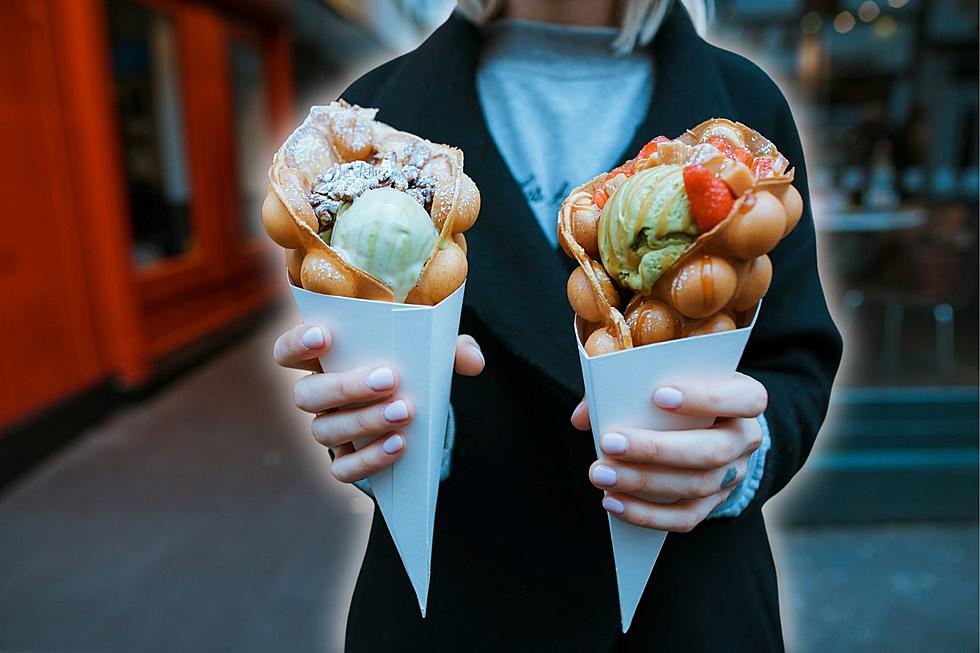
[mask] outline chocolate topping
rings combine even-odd
[[[418,143],[400,153],[393,152],[386,154],[375,164],[359,160],[345,163],[332,167],[319,176],[313,184],[309,198],[310,204],[319,222],[319,232],[331,229],[341,204],[352,201],[368,190],[388,186],[406,193],[430,212],[435,181],[432,177],[421,174],[421,169],[431,154],[424,144]],[[398,160],[406,162],[403,166]]]

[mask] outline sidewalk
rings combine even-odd
[[[271,342],[286,323],[279,321],[146,401],[111,417],[0,496],[0,652],[267,651],[317,652],[341,650],[346,610],[370,522],[371,503],[357,491],[333,481],[326,470],[327,453],[308,436],[308,420],[290,405],[289,381],[298,375],[275,368],[270,359]],[[773,533],[773,546],[780,573],[785,635],[789,651],[964,651],[977,649],[977,525],[956,524],[794,529]]]

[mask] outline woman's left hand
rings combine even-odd
[[[767,407],[767,392],[760,382],[736,372],[732,378],[721,381],[685,381],[659,387],[653,395],[653,402],[663,410],[681,415],[714,417],[717,421],[711,428],[679,431],[661,431],[627,428],[601,434],[600,447],[605,457],[595,462],[589,470],[592,483],[607,493],[602,502],[605,509],[626,522],[651,529],[688,532],[704,520],[712,510],[722,503],[746,474],[749,457],[762,442],[762,430],[757,418]],[[584,398],[572,415],[572,424],[581,431],[591,428]]]

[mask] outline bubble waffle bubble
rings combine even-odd
[[[767,254],[796,226],[803,212],[802,197],[792,185],[794,173],[776,147],[753,129],[724,119],[710,119],[674,140],[659,136],[644,147],[636,158],[574,189],[561,205],[558,221],[559,241],[564,251],[580,264],[568,279],[567,294],[572,308],[584,323],[585,350],[592,356],[678,338],[730,330],[747,325],[770,284],[773,267]]]
[[[286,268],[291,282],[307,290],[332,295],[384,301],[397,301],[393,287],[373,274],[350,264],[338,248],[329,245],[330,223],[368,188],[389,187],[406,193],[425,209],[439,233],[415,283],[404,299],[405,303],[435,305],[455,291],[464,282],[467,271],[465,232],[474,224],[480,209],[480,193],[471,179],[463,173],[463,153],[458,149],[428,141],[375,120],[377,109],[363,108],[341,101],[313,107],[305,121],[290,135],[276,153],[269,174],[270,188],[262,206],[262,223],[269,236],[285,249]]]

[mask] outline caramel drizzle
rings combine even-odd
[[[597,303],[606,315],[603,324],[617,341],[621,350],[633,347],[630,330],[622,313],[608,303],[592,266],[592,260],[573,236],[573,212],[575,208],[588,209],[592,206],[592,193],[605,179],[608,173],[602,173],[567,196],[560,209],[558,222],[559,240],[565,249],[583,269]],[[770,150],[775,153],[774,175],[756,182],[753,188],[739,199],[731,214],[711,231],[700,235],[693,245],[675,262],[674,266],[682,265],[692,257],[699,254],[709,259],[704,253],[707,238],[717,237],[724,223],[736,212],[747,212],[755,203],[753,190],[790,184],[794,178],[794,169],[786,170],[788,163],[769,141],[747,126],[722,119],[710,119],[678,138],[689,145],[700,142],[702,134],[714,124],[724,124],[732,127],[741,134],[745,143],[751,145],[753,152],[763,152],[771,156]],[[705,274],[712,265],[710,261],[706,263],[702,260],[700,271],[702,275],[702,291],[713,300],[715,291],[713,275]],[[626,312],[643,296],[636,292],[627,304]],[[648,160],[652,165],[643,165],[642,170],[663,164],[659,161],[654,163],[652,157]]]

